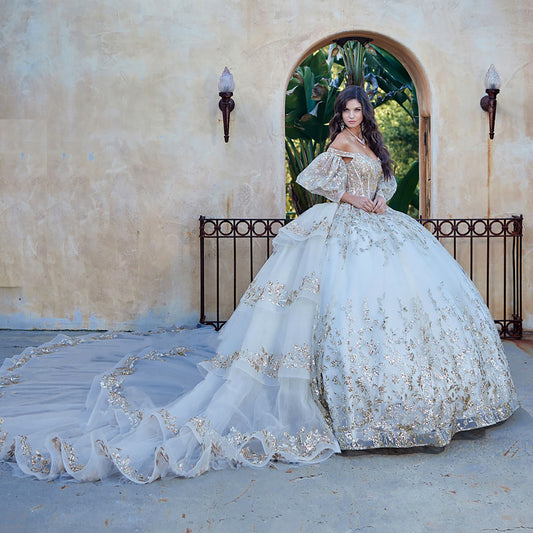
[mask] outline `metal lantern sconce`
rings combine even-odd
[[[494,65],[491,64],[485,77],[485,86],[487,95],[483,96],[480,101],[480,105],[483,110],[488,112],[489,116],[489,135],[490,139],[494,139],[494,130],[497,101],[497,95],[500,91],[501,83],[500,77],[495,69]]]
[[[229,134],[230,114],[233,110],[235,106],[235,103],[232,97],[235,85],[232,75],[227,67],[225,67],[218,84],[219,94],[221,98],[219,102],[219,108],[222,112],[223,117],[224,137],[226,144],[229,140]]]

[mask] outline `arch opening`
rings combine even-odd
[[[419,135],[418,142],[419,164],[419,215],[423,218],[429,218],[431,214],[431,170],[430,166],[431,160],[430,156],[431,150],[431,131],[430,127],[431,121],[430,113],[431,109],[431,94],[429,82],[423,67],[412,51],[402,44],[388,36],[376,32],[360,30],[335,33],[317,41],[303,51],[293,65],[287,76],[285,87],[288,87],[289,83],[296,68],[309,56],[318,50],[342,39],[349,39],[366,40],[394,56],[402,65],[410,76],[416,91],[418,102],[418,119]]]

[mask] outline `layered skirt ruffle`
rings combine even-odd
[[[139,484],[165,476],[196,476],[207,470],[241,466],[263,467],[273,461],[316,463],[343,449],[445,445],[455,432],[494,424],[510,416],[518,404],[499,337],[486,306],[469,278],[438,242],[413,219],[389,209],[385,215],[368,214],[344,204],[320,204],[281,230],[274,242],[274,252],[250,286],[219,336],[209,328],[166,330],[145,335],[120,333],[76,338],[61,337],[6,361],[0,370],[0,460],[12,460],[22,472],[47,480],[65,475],[82,482],[120,474]]]

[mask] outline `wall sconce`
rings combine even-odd
[[[494,130],[496,110],[497,102],[496,98],[498,93],[500,92],[501,82],[500,78],[493,64],[491,64],[486,74],[485,81],[486,95],[481,98],[480,103],[481,108],[489,113],[489,135],[490,139],[494,139]]]
[[[219,104],[219,108],[222,112],[224,129],[224,137],[226,144],[229,140],[229,133],[230,113],[234,110],[235,104],[232,97],[235,86],[232,74],[226,66],[220,78],[218,86],[220,99]]]

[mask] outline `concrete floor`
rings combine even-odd
[[[380,533],[533,531],[533,444],[533,396],[531,390],[533,374],[533,336],[519,342],[504,342],[522,406],[504,425],[489,429],[479,440],[454,440],[441,454],[409,453],[366,453],[348,456],[335,456],[323,464],[311,466],[280,465],[262,470],[242,469],[231,471],[210,472],[195,479],[168,479],[143,486],[127,483],[86,483],[44,482],[12,476],[9,465],[0,464],[0,531],[111,532],[264,532],[347,533],[365,531]],[[25,347],[50,340],[57,332],[24,332],[0,331],[0,359],[18,353]]]

